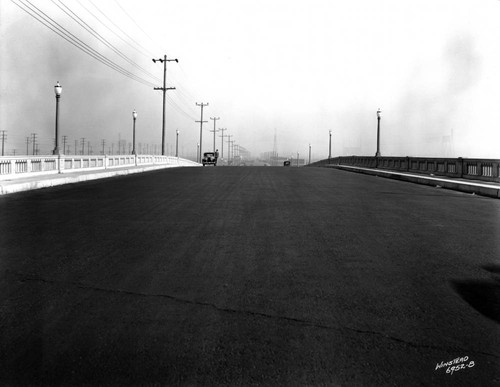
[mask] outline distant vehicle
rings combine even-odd
[[[216,166],[217,162],[217,159],[214,152],[205,152],[203,155],[202,163],[204,167],[206,165],[211,165]]]
[[[286,167],[290,166],[291,164],[292,163],[288,160],[284,161],[283,165]]]

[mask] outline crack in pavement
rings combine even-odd
[[[71,285],[81,289],[89,290],[108,293],[129,295],[138,297],[159,298],[165,298],[179,303],[197,306],[202,306],[214,309],[220,312],[260,317],[268,319],[287,321],[298,324],[321,329],[340,331],[346,331],[377,336],[415,348],[424,348],[436,350],[461,351],[492,357],[500,359],[498,355],[491,353],[466,349],[457,347],[447,347],[425,344],[419,344],[380,332],[368,330],[363,330],[345,326],[335,326],[323,324],[317,322],[288,316],[277,315],[256,311],[221,307],[214,303],[192,300],[161,293],[147,293],[121,289],[108,288],[85,284],[78,282],[51,280],[33,276],[29,277],[24,275],[17,274],[21,282],[29,281],[61,285]]]

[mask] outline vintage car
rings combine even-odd
[[[203,166],[208,165],[212,165],[216,166],[217,162],[217,159],[214,152],[205,152],[203,155],[203,157],[202,162]]]
[[[291,164],[292,163],[288,160],[284,161],[283,165],[286,167],[290,166]]]

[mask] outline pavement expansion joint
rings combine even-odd
[[[129,295],[138,297],[165,298],[179,303],[200,306],[208,307],[224,313],[251,315],[268,319],[280,320],[308,326],[315,328],[339,331],[347,331],[359,334],[365,334],[378,336],[388,340],[394,341],[414,348],[423,348],[436,350],[461,351],[488,356],[500,359],[498,355],[491,353],[455,347],[446,347],[431,345],[421,344],[409,341],[377,331],[363,330],[345,326],[332,326],[298,318],[248,310],[221,307],[213,303],[201,301],[191,300],[179,297],[161,293],[149,293],[120,289],[108,288],[76,282],[54,280],[42,278],[35,275],[16,273],[19,281],[24,282],[28,281],[39,282],[48,284],[69,285],[82,289],[110,293]]]

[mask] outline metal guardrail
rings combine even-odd
[[[123,167],[127,167],[159,165],[197,166],[200,164],[189,160],[171,156],[149,155],[113,155],[81,156],[62,155],[58,156],[38,156],[0,157],[0,180],[27,177],[35,175],[42,175],[74,172],[83,171],[104,170]]]
[[[359,156],[343,156],[323,160],[307,165],[311,166],[343,165],[396,171],[449,177],[492,182],[500,182],[500,159],[494,159],[445,158],[403,157],[381,157]]]

